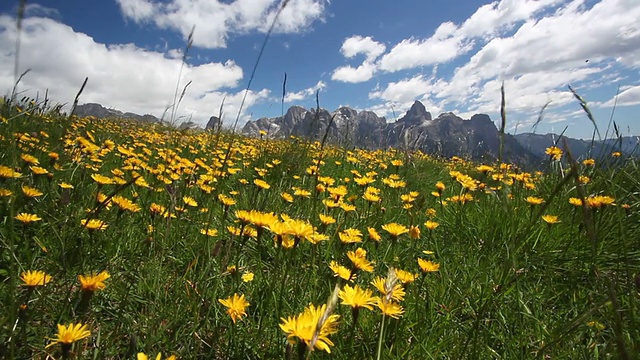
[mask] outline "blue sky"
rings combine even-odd
[[[572,85],[589,103],[604,133],[616,101],[614,119],[624,134],[640,135],[640,9],[639,0],[566,1],[560,0],[444,1],[290,0],[278,19],[250,89],[240,122],[264,116],[281,115],[282,78],[287,73],[286,107],[293,105],[315,106],[315,90],[320,90],[320,106],[332,110],[345,105],[360,110],[372,110],[392,121],[403,115],[415,100],[421,100],[433,115],[451,111],[466,119],[477,113],[488,113],[497,123],[500,100],[500,84],[505,81],[509,132],[529,132],[541,108],[550,101],[537,133],[560,132],[566,127],[568,136],[588,138],[593,130],[566,85]],[[261,45],[279,7],[279,0],[115,0],[57,1],[29,1],[21,35],[19,70],[31,69],[18,87],[22,94],[41,97],[47,89],[50,98],[61,103],[71,103],[85,76],[90,78],[80,102],[95,102],[124,111],[149,113],[159,117],[173,101],[175,89],[192,81],[175,116],[204,125],[225,100],[225,124],[233,123]],[[14,78],[17,1],[4,1],[0,9],[0,94],[10,94]],[[182,54],[189,31],[195,26],[193,42],[180,78]]]

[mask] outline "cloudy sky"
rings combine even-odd
[[[603,133],[617,103],[613,117],[623,134],[640,135],[640,0],[565,1],[561,0],[502,0],[493,2],[477,0],[386,0],[290,0],[278,18],[247,95],[240,122],[264,116],[280,116],[284,73],[287,74],[285,109],[290,105],[315,106],[315,93],[318,89],[321,106],[333,110],[341,106],[374,111],[392,121],[402,116],[415,100],[421,100],[433,115],[451,111],[466,119],[476,113],[486,113],[498,121],[501,82],[505,83],[509,132],[529,132],[543,106],[548,103],[543,121],[535,131],[541,133],[564,131],[572,137],[591,137],[592,128],[566,86],[572,85],[589,103]],[[224,99],[224,122],[233,124],[265,36],[280,8],[281,0],[29,0],[20,36],[19,73],[31,69],[18,86],[22,94],[42,97],[45,91],[57,102],[70,104],[86,76],[89,80],[80,102],[96,102],[120,110],[161,116],[187,83],[191,82],[174,117],[204,124],[211,115],[216,115]],[[0,95],[9,95],[14,81],[17,0],[0,3]],[[193,28],[192,44],[182,67],[183,53]]]

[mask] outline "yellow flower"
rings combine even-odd
[[[23,213],[21,213],[16,216],[15,217],[16,220],[20,221],[25,224],[27,224],[33,222],[43,220],[40,218],[35,214]]]
[[[234,199],[223,194],[219,194],[218,196],[218,200],[226,207],[237,204],[236,203],[236,201]]]
[[[69,346],[74,342],[88,337],[91,335],[90,331],[88,330],[88,326],[80,323],[76,324],[70,323],[72,324],[66,325],[57,324],[58,332],[56,338],[50,339],[54,341],[45,347],[47,348],[54,345],[58,343]]]
[[[362,242],[362,235],[361,231],[356,229],[350,228],[348,228],[338,234],[340,240],[344,243],[351,243]]]
[[[265,181],[261,179],[256,179],[252,182],[261,189],[265,189],[266,190],[270,188],[271,186]]]
[[[399,269],[395,269],[396,275],[399,281],[403,284],[407,284],[413,282],[417,279],[418,275],[404,270]]]
[[[201,234],[213,237],[217,236],[218,232],[218,230],[216,229],[201,229],[200,232]]]
[[[348,251],[347,256],[352,262],[354,268],[368,272],[373,272],[374,269],[372,263],[366,259],[367,251],[361,248],[359,248],[354,251]]]
[[[434,221],[428,220],[424,223],[424,224],[427,229],[432,230],[433,230],[439,226],[439,223]]]
[[[620,152],[616,151],[611,154],[613,157],[619,157],[623,154]]]
[[[236,292],[233,296],[226,299],[218,299],[219,302],[227,308],[227,313],[231,318],[234,324],[244,316],[246,316],[246,308],[251,304],[246,301],[244,294],[239,296]]]
[[[376,298],[377,302],[376,304],[383,314],[392,318],[399,319],[404,312],[402,306],[398,304],[391,301],[388,301],[383,298]]]
[[[295,337],[307,345],[311,345],[314,340],[313,347],[317,349],[326,351],[327,353],[331,353],[330,346],[334,345],[328,336],[337,332],[338,321],[340,317],[339,315],[332,315],[326,314],[328,305],[324,304],[318,307],[310,304],[302,313],[292,317],[285,318],[281,318],[281,322],[279,325],[282,331],[286,333],[288,341],[293,344],[295,343]]]
[[[532,196],[530,196],[525,199],[529,204],[534,205],[539,205],[545,202],[545,200],[544,199]]]
[[[149,359],[147,355],[143,353],[138,353],[137,356],[137,360],[147,360]],[[170,356],[165,359],[168,360],[175,360],[176,358],[175,354]],[[161,360],[162,358],[162,354],[160,353],[158,353],[156,357],[156,360]]]
[[[31,171],[36,175],[45,175],[49,174],[48,170],[47,170],[44,168],[36,166],[30,166]]]
[[[73,189],[74,187],[74,186],[70,184],[65,182],[61,182],[59,185],[61,188],[66,189]]]
[[[440,265],[440,264],[427,260],[421,259],[423,258],[418,258],[417,261],[420,268],[423,272],[434,272],[439,271]]]
[[[569,203],[575,206],[582,206],[582,200],[580,198],[576,198],[573,197],[569,198]]]
[[[22,191],[24,195],[31,198],[38,197],[43,195],[43,193],[37,189],[26,185],[23,185],[22,187]]]
[[[586,199],[585,200],[586,202],[588,207],[597,209],[603,207],[611,205],[615,205],[614,203],[615,199],[613,197],[609,196],[595,195],[597,196],[590,196]]]
[[[340,202],[340,204],[339,206],[346,212],[354,211],[356,210],[356,206],[344,202]]]
[[[397,277],[395,280],[391,279],[393,281],[387,281],[387,279],[378,276],[370,283],[385,297],[398,301],[404,301],[405,292],[401,285],[396,283]]]
[[[35,157],[29,154],[21,154],[21,159],[27,163],[30,164],[34,165],[38,165],[39,164],[39,160]]]
[[[382,229],[386,231],[394,238],[396,238],[401,235],[409,232],[409,230],[406,226],[396,223],[390,223],[385,225],[384,226],[383,224]]]
[[[553,160],[557,160],[556,161],[561,159],[563,152],[561,149],[555,146],[551,146],[545,150],[545,154],[549,155]]]
[[[13,194],[11,190],[4,188],[0,188],[0,197],[8,197],[12,195]]]
[[[241,278],[245,283],[250,282],[254,280],[254,273],[250,272],[245,272],[241,277]]]
[[[339,293],[338,297],[342,300],[342,305],[346,305],[355,308],[360,308],[362,307],[367,309],[372,310],[377,301],[377,298],[373,296],[372,291],[367,289],[363,289],[356,285],[353,287],[347,284]]]
[[[185,205],[192,207],[197,207],[198,205],[197,201],[192,197],[188,196],[184,196],[183,199],[183,203],[184,201]]]
[[[23,282],[25,286],[31,287],[40,286],[44,286],[52,280],[51,276],[42,271],[35,271],[29,270],[25,272],[22,272],[20,277]]]
[[[86,220],[88,219],[82,219],[81,221],[81,225],[89,230],[104,230],[109,226],[104,221],[97,219],[92,219]]]
[[[593,159],[587,159],[583,160],[582,164],[585,166],[594,166],[595,164],[595,160]]]
[[[484,173],[493,172],[494,170],[491,166],[485,165],[484,164],[477,167],[476,168],[477,171]]]
[[[417,226],[411,226],[409,230],[409,235],[411,239],[419,239],[420,235],[420,228]]]
[[[375,228],[369,227],[367,228],[368,232],[369,238],[370,239],[374,241],[379,242],[381,241],[381,237]]]
[[[280,193],[283,200],[289,203],[293,203],[294,199],[292,195],[286,192]]]
[[[543,215],[542,218],[548,225],[559,223],[560,221],[558,218],[558,216],[552,215]]]
[[[335,218],[334,218],[331,216],[320,214],[319,213],[320,222],[321,220],[322,224],[327,225],[332,224],[336,222]]]
[[[343,279],[348,281],[352,281],[356,276],[357,275],[353,274],[351,270],[341,265],[340,265],[335,261],[331,261],[329,266],[332,271],[334,272],[334,276],[339,277]]]
[[[107,271],[103,271],[98,274],[92,273],[88,275],[79,275],[78,279],[81,285],[83,291],[91,292],[95,292],[96,290],[100,290],[104,289],[107,285],[103,282],[111,276]]]
[[[114,184],[114,180],[109,177],[99,174],[96,173],[91,175],[91,178],[100,185],[107,185]]]
[[[18,178],[22,176],[22,174],[18,172],[15,171],[9,167],[2,165],[0,165],[0,178],[8,179],[9,178]]]

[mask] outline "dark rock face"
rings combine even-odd
[[[128,112],[124,113],[118,110],[106,108],[99,104],[95,103],[86,103],[88,104],[78,105],[76,108],[74,114],[81,117],[93,116],[97,118],[104,118],[111,117],[128,119],[146,122],[158,123],[161,121],[154,116],[147,114],[143,115],[139,115],[134,113]]]
[[[221,125],[220,118],[216,116],[211,116],[205,127],[205,130],[218,130],[218,129]]]
[[[375,113],[368,111],[359,112],[347,107],[342,107],[333,112],[322,109],[318,110],[314,109],[308,110],[297,106],[291,107],[284,117],[264,118],[248,122],[242,132],[248,135],[257,136],[260,130],[267,131],[269,137],[284,137],[293,135],[314,140],[322,140],[326,132],[329,142],[347,147],[357,147],[370,149],[392,147],[414,150],[420,150],[430,154],[446,157],[457,156],[469,157],[478,160],[490,161],[498,158],[500,145],[499,132],[489,116],[484,114],[476,114],[469,120],[464,120],[452,113],[443,113],[434,119],[421,102],[416,101],[403,117],[392,123],[387,123],[385,118],[378,117]],[[505,134],[504,156],[505,160],[529,163],[539,161],[539,157],[526,150],[511,135]]]

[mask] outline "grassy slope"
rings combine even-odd
[[[137,352],[175,354],[181,358],[282,358],[287,350],[286,336],[278,326],[281,318],[299,314],[308,304],[325,304],[338,280],[328,266],[331,260],[350,266],[346,253],[362,246],[375,264],[374,273],[358,272],[354,283],[377,292],[369,282],[394,267],[420,275],[414,282],[405,285],[404,313],[399,320],[386,318],[381,358],[506,358],[620,358],[640,353],[639,297],[636,278],[640,272],[639,211],[640,172],[636,163],[618,157],[616,171],[577,164],[578,174],[590,177],[582,196],[596,194],[614,196],[617,205],[595,210],[572,206],[567,198],[580,196],[574,177],[562,178],[569,170],[552,161],[544,173],[532,174],[529,181],[508,181],[519,173],[514,169],[501,172],[496,164],[493,174],[504,174],[504,181],[496,180],[465,161],[433,159],[418,153],[348,151],[295,140],[271,141],[205,133],[183,133],[160,127],[129,122],[63,118],[26,105],[21,112],[4,104],[0,126],[0,164],[21,172],[20,178],[0,179],[0,187],[13,193],[0,198],[0,301],[4,304],[0,321],[0,358],[43,358],[61,353],[58,345],[45,349],[58,323],[81,322],[89,324],[92,336],[73,345],[78,358],[134,358]],[[275,246],[270,230],[259,231],[259,239],[232,236],[226,227],[236,225],[236,209],[271,212],[309,221],[330,238],[315,245],[303,240],[293,250]],[[375,358],[382,317],[379,310],[361,309],[355,327],[350,307],[338,304],[334,313],[342,315],[337,334],[330,335],[332,355],[317,350],[311,357],[347,359]],[[355,212],[327,208],[322,201],[330,195],[315,191],[319,180],[309,167],[323,160],[318,173],[349,189],[344,201],[356,205]],[[111,274],[104,289],[83,301],[77,275],[106,270]],[[464,204],[440,201],[466,192],[450,174],[451,169],[472,176],[482,188],[471,192],[474,200]],[[251,305],[235,326],[218,300],[243,293]],[[371,204],[362,198],[363,188],[354,183],[354,177],[376,171],[374,186],[381,190],[381,203]],[[109,210],[95,200],[98,192],[127,197],[140,206],[140,212],[120,211],[114,204]],[[31,291],[21,285],[20,272],[44,269],[54,281]],[[420,226],[420,238],[412,241],[406,233],[394,241],[381,227],[391,222]],[[126,185],[98,185],[91,174],[114,177],[113,169],[123,170]],[[363,243],[342,244],[337,233],[350,227],[364,232]],[[33,154],[51,175],[35,175],[20,155]],[[79,221],[95,217],[110,225],[103,231],[88,231]],[[440,263],[440,271],[421,274],[417,257]],[[294,193],[293,186],[310,191],[310,197],[296,196],[292,204],[283,200],[281,192]],[[405,188],[390,188],[381,181],[395,173],[407,183]],[[166,206],[175,217],[169,220],[149,210],[152,202]],[[43,220],[24,225],[14,218],[20,212],[36,214]],[[44,192],[34,200],[24,196],[20,186],[27,184]],[[410,209],[404,209],[401,194],[419,192]],[[217,194],[228,194],[237,202],[226,211]],[[382,236],[380,243],[367,239],[367,227],[375,227]],[[324,227],[319,221],[318,213],[332,215],[338,222]],[[540,220],[543,214],[558,215],[561,222],[550,226]],[[439,180],[447,186],[439,199],[430,194]],[[212,192],[202,191],[202,175],[209,173]],[[531,195],[547,200],[543,205],[531,205],[524,200]],[[262,178],[272,187],[260,191],[252,180]],[[199,205],[191,208],[183,202],[183,196],[193,197]],[[252,282],[243,282],[240,276],[247,271],[256,274]],[[434,231],[424,228],[427,219],[440,223]],[[217,229],[217,236],[202,235],[202,228]],[[151,187],[131,184],[140,175]],[[49,160],[52,151],[61,155],[58,161]],[[402,160],[403,166],[390,165],[393,159]],[[61,181],[75,186],[63,191]],[[435,209],[435,217],[427,216],[427,209]],[[18,309],[28,299],[27,310]],[[239,271],[227,271],[234,264]]]

